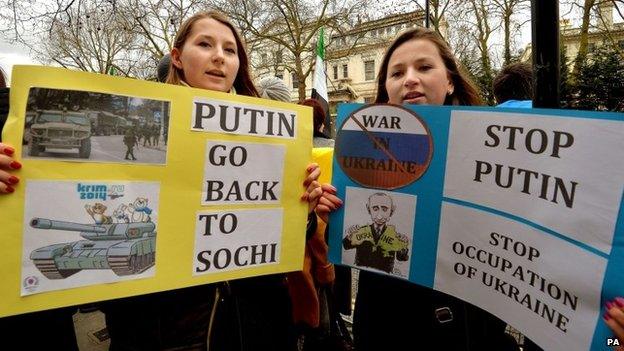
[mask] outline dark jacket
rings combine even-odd
[[[0,143],[2,140],[2,136],[1,132],[7,119],[9,110],[9,98],[10,88],[0,88]]]
[[[443,351],[518,350],[517,345],[504,334],[506,324],[494,316],[470,304],[449,295],[405,281],[370,272],[360,271],[357,297],[355,308],[353,331],[356,350],[360,351],[377,350],[408,350],[417,349],[422,345],[433,345],[432,349]]]

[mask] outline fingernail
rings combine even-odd
[[[14,154],[15,150],[11,147],[6,146],[4,149],[4,153],[9,156],[12,156]]]
[[[19,182],[19,178],[18,178],[14,176],[10,176],[8,179],[8,182],[11,184],[17,184]]]
[[[607,321],[611,319],[611,317],[608,313],[604,313],[606,314],[603,314],[603,319]]]
[[[13,161],[9,164],[10,168],[11,168],[16,170],[21,168],[22,166],[19,162],[15,161]]]
[[[14,192],[14,188],[13,188],[10,186],[6,186],[5,191],[7,193],[12,193]]]
[[[624,298],[618,297],[615,298],[615,303],[620,307],[624,307]]]

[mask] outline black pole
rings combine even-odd
[[[430,13],[429,4],[429,0],[425,0],[425,27],[428,28],[430,27],[430,17],[429,19]]]
[[[560,72],[559,68],[560,64],[559,33],[559,5],[557,0],[531,0],[532,24],[532,48],[533,70],[533,90],[534,94],[533,103],[533,107],[546,108],[560,108],[559,88]]]

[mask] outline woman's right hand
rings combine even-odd
[[[323,192],[319,200],[315,210],[320,219],[327,223],[329,213],[337,209],[343,205],[342,200],[336,196],[336,188],[329,184],[322,184],[321,188]]]
[[[620,297],[616,297],[613,301],[606,302],[606,312],[603,317],[604,321],[609,326],[620,343],[624,342],[624,298]],[[624,351],[624,345],[621,345],[614,350],[618,351]]]
[[[19,162],[14,160],[12,157],[14,155],[15,149],[6,144],[0,143],[0,194],[9,194],[14,192],[14,186],[19,182],[19,178],[9,172],[11,171],[19,170],[22,166]]]

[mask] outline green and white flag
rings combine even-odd
[[[321,27],[317,47],[317,53],[313,86],[311,97],[318,100],[321,104],[325,113],[326,118],[325,123],[326,128],[329,128],[330,124],[330,120],[328,100],[324,59],[325,54],[324,45],[324,31]]]

